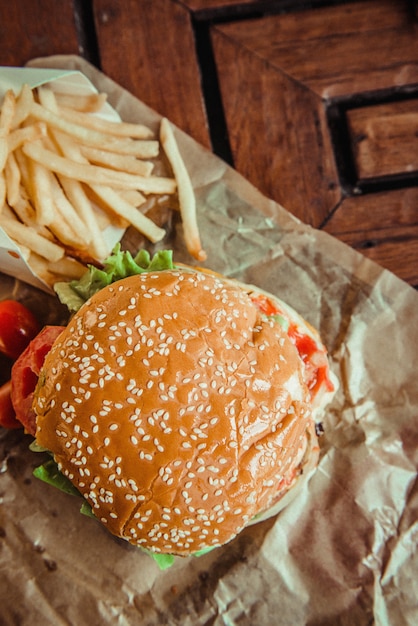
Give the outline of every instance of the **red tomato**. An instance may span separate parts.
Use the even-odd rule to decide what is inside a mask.
[[[252,302],[256,305],[259,310],[265,314],[271,316],[279,313],[279,310],[277,308],[267,296],[263,294],[257,294],[255,297],[254,294],[251,298]]]
[[[329,376],[329,369],[327,356],[325,350],[319,349],[317,343],[309,336],[299,332],[295,325],[291,325],[288,331],[289,336],[295,345],[301,357],[305,364],[305,373],[306,381],[311,392],[313,399],[321,387],[325,386],[328,391],[334,391],[334,386]]]
[[[27,348],[16,361],[12,368],[12,385],[11,396],[13,405],[17,418],[24,426],[29,434],[36,435],[36,420],[35,415],[32,409],[33,393],[35,389],[41,368],[47,355],[56,339],[66,327],[60,326],[46,326],[29,344]]]
[[[0,302],[0,351],[13,359],[17,359],[27,346],[40,330],[40,325],[35,317],[29,309],[18,301],[8,299]]]
[[[22,424],[16,419],[15,413],[11,399],[11,381],[9,381],[1,386],[0,387],[0,426],[10,429],[22,428]]]
[[[305,380],[311,392],[313,399],[323,385],[331,392],[334,388],[329,376],[328,367],[328,363],[325,352],[319,349],[317,343],[309,335],[299,332],[295,324],[290,324],[287,333],[289,337],[294,344],[305,365]],[[268,297],[263,294],[258,294],[252,297],[253,303],[258,307],[260,311],[269,316],[275,315],[280,313],[276,306]]]

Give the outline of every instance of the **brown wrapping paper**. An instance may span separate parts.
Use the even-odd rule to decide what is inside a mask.
[[[262,626],[377,625],[412,626],[418,623],[418,387],[416,376],[418,361],[418,295],[411,287],[336,240],[297,221],[281,207],[266,198],[222,162],[177,129],[176,134],[196,191],[203,243],[208,254],[207,266],[280,295],[319,328],[330,353],[332,368],[341,385],[324,419],[325,434],[321,438],[321,460],[317,471],[298,497],[278,516],[247,529],[231,543],[204,556],[177,560],[172,568],[162,572],[148,556],[109,535],[98,523],[80,514],[78,502],[31,477],[42,456],[27,450],[30,439],[19,432],[0,431],[0,626],[121,625],[253,625]],[[37,66],[81,69],[99,89],[109,93],[109,100],[124,119],[141,121],[158,127],[159,116],[78,57],[55,57],[33,61]],[[53,298],[1,275],[1,298],[10,293],[31,301],[50,322],[64,315]],[[176,261],[192,262],[184,247],[181,225],[176,219],[162,247],[174,247]],[[129,231],[124,245],[134,248],[141,239]]]

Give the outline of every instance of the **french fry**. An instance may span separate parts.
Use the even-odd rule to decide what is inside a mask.
[[[165,231],[157,226],[149,219],[143,215],[137,210],[136,205],[131,204],[119,194],[109,187],[91,184],[89,186],[102,203],[118,217],[130,223],[153,242],[159,241],[165,236]],[[61,150],[65,155],[70,157],[73,161],[85,167],[88,163],[81,153],[79,146],[63,134],[55,131],[54,137]],[[131,190],[131,192],[140,193],[136,190]],[[127,190],[122,190],[125,195]]]
[[[108,224],[101,229],[91,202],[88,198],[83,187],[79,181],[58,173],[58,177],[65,192],[79,214],[91,236],[91,247],[92,253],[97,255],[97,258],[102,259],[109,253],[102,232]],[[54,140],[61,153],[76,162],[83,163],[87,162],[81,154],[79,145],[75,143],[72,138],[58,131],[53,131],[52,134]],[[50,106],[55,107],[55,103],[51,99],[49,102]]]
[[[104,104],[107,100],[107,95],[104,93],[82,94],[74,94],[59,92],[54,92],[55,98],[57,102],[58,106],[63,106],[78,111],[88,113],[96,113],[101,110]]]
[[[26,190],[20,185],[19,193],[19,197],[13,206],[9,204],[12,208],[13,212],[9,214],[19,219],[21,223],[31,228],[39,234],[51,241],[54,241],[54,237],[51,231],[45,226],[38,224],[36,217],[36,212],[27,196]]]
[[[13,154],[20,170],[21,182],[23,186],[28,194],[28,196],[32,197],[31,182],[31,177],[29,169],[30,164],[29,159],[22,153],[21,149],[17,149]]]
[[[5,166],[8,154],[8,142],[7,138],[9,134],[15,111],[16,102],[13,90],[8,90],[5,94],[0,112],[0,172],[2,172]]]
[[[69,222],[61,215],[57,211],[52,222],[48,225],[48,229],[53,233],[58,241],[65,247],[70,247],[81,250],[85,250],[86,246],[85,239],[81,233],[75,230]]]
[[[28,263],[38,276],[47,283],[52,284],[64,278],[68,280],[79,279],[85,271],[85,265],[84,265],[71,257],[65,255],[56,262],[53,263],[33,252],[29,251],[30,253],[27,259]]]
[[[99,259],[105,258],[109,252],[108,247],[105,242],[96,214],[92,207],[91,203],[86,194],[82,185],[77,181],[60,175],[59,178],[61,185],[67,197],[85,224],[85,229],[90,233],[90,244],[93,256]]]
[[[0,173],[2,172],[5,166],[7,160],[8,152],[8,145],[7,136],[1,136],[0,134]]]
[[[158,157],[159,153],[159,142],[155,140],[130,139],[122,140],[114,139],[109,141],[101,148],[103,149],[112,152],[129,155],[141,159],[150,159]]]
[[[27,247],[41,256],[52,262],[56,262],[63,257],[64,251],[62,247],[44,237],[29,227],[21,223],[16,219],[14,220],[7,216],[2,216],[2,227],[9,236],[20,244]]]
[[[91,240],[91,234],[88,230],[84,221],[79,217],[72,204],[70,203],[56,177],[51,175],[51,192],[56,212],[56,219],[59,218],[63,221],[68,224],[70,231],[77,235],[70,240],[74,243],[75,242],[82,247],[87,247]]]
[[[120,190],[119,194],[125,201],[129,203],[133,206],[138,208],[146,202],[145,196],[140,192],[136,190]]]
[[[167,119],[163,118],[161,122],[160,133],[161,142],[174,173],[175,178],[177,182],[180,211],[182,217],[185,242],[188,250],[193,257],[202,262],[208,257],[202,247],[200,237],[197,221],[195,196],[189,175],[179,151],[171,126]]]
[[[23,145],[22,150],[33,161],[52,171],[91,185],[108,185],[118,188],[137,189],[145,193],[174,193],[176,189],[176,181],[172,178],[153,176],[145,177],[137,176],[124,172],[116,171],[88,164],[83,164],[58,155],[49,150],[42,147],[37,141]]]
[[[95,208],[95,217],[102,233],[104,233],[107,228],[111,227],[125,229],[129,227],[129,223],[125,220],[111,212],[105,204],[101,203],[100,199],[96,196],[90,188],[85,187],[84,190],[91,203]],[[108,249],[104,257],[98,257],[102,259],[108,255],[109,251]]]
[[[36,140],[46,136],[47,132],[46,124],[38,122],[21,128],[16,129],[11,131],[7,138],[7,143],[8,153],[14,152],[18,148],[24,144],[24,143]]]
[[[0,214],[3,210],[3,209],[6,199],[7,192],[6,187],[6,181],[5,176],[3,172],[0,172]]]
[[[9,201],[8,204],[12,209],[22,223],[33,228],[38,231],[45,230],[43,231],[48,232],[46,228],[38,224],[36,220],[36,211],[27,199],[25,191],[20,186],[19,191],[19,196],[12,205]]]
[[[5,203],[3,207],[2,214],[2,219],[8,218],[13,220],[16,219],[16,216],[13,210]]]
[[[86,157],[88,161],[95,164],[104,165],[113,169],[124,171],[133,174],[143,176],[150,176],[154,167],[153,163],[149,161],[139,159],[129,155],[123,155],[100,149],[89,146],[81,146],[81,153]]]
[[[55,214],[54,204],[52,198],[51,181],[52,175],[49,167],[32,159],[29,165],[29,170],[30,186],[39,224],[44,225],[48,225],[53,221]],[[38,142],[37,144],[41,149],[41,146]],[[23,149],[25,152],[26,145]]]
[[[51,285],[56,282],[56,278],[54,274],[50,271],[51,265],[54,265],[60,261],[56,261],[52,263],[32,250],[26,249],[30,251],[25,257],[28,264],[32,270],[40,279],[46,283]],[[22,248],[21,244],[19,244],[20,251]]]
[[[60,260],[53,264],[49,263],[48,266],[49,271],[57,275],[64,277],[68,279],[79,279],[85,273],[86,269],[84,265],[75,259],[69,256],[64,255]]]
[[[37,88],[36,94],[40,104],[48,110],[56,114],[60,112],[57,104],[56,97],[54,91],[47,87],[41,86]]]
[[[46,227],[41,225],[37,222],[35,210],[26,197],[24,189],[20,188],[19,192],[19,197],[16,202],[12,205],[8,203],[10,207],[12,207],[15,214],[23,224],[30,227],[43,236],[51,240],[53,239],[51,232]]]
[[[61,107],[58,105],[55,94],[52,90],[45,87],[41,87],[37,90],[40,103],[47,109],[54,114],[76,126],[81,126],[87,129],[95,130],[112,136],[142,139],[149,139],[153,137],[153,133],[150,128],[142,124],[130,123],[118,121],[111,121],[78,111],[71,110],[71,108]]]
[[[128,221],[131,224],[140,232],[146,236],[151,242],[155,243],[162,240],[165,235],[165,230],[159,227],[152,221],[144,215],[133,206],[127,202],[112,189],[105,186],[95,185],[91,185],[92,190],[100,199],[104,203],[117,215]]]
[[[12,123],[12,129],[15,129],[25,122],[30,113],[32,103],[34,99],[33,92],[29,85],[23,84],[19,95],[17,98],[16,103],[15,114]]]
[[[21,173],[14,154],[12,153],[8,155],[6,163],[4,172],[5,176],[6,186],[7,201],[10,206],[14,206],[18,201],[20,197],[20,193]]]
[[[141,139],[149,139],[155,135],[150,128],[141,124],[113,121],[108,120],[97,117],[94,117],[87,113],[77,112],[64,107],[59,107],[59,113],[65,120],[86,127],[84,128],[93,129],[110,135],[114,135],[118,137],[127,137]]]
[[[128,154],[142,158],[152,158],[158,155],[158,141],[139,139],[132,139],[128,138],[122,139],[112,137],[105,133],[70,122],[61,117],[59,113],[55,113],[36,102],[33,102],[31,107],[30,114],[36,119],[44,122],[53,128],[60,130],[86,144],[96,146],[116,152],[124,154]]]
[[[10,131],[15,113],[16,107],[16,100],[14,92],[12,90],[8,90],[5,94],[2,104],[0,112],[0,134],[4,134],[7,135]]]
[[[11,238],[14,242],[17,247],[18,245],[20,256],[27,262],[29,261],[30,257],[33,254],[29,247],[22,245],[24,244],[19,244]]]

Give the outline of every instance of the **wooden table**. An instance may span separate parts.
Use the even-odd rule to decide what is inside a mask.
[[[235,167],[259,189],[306,222],[331,233],[389,269],[413,286],[418,286],[418,26],[416,1],[408,0],[358,0],[351,3],[292,0],[14,0],[0,5],[0,65],[20,66],[35,57],[57,54],[79,54]]]

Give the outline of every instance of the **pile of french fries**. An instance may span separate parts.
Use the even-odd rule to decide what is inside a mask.
[[[98,115],[106,99],[106,94],[72,95],[56,92],[47,86],[32,89],[24,84],[19,94],[7,90],[0,111],[0,226],[18,246],[22,255],[36,274],[51,285],[59,277],[73,278],[85,271],[84,259],[102,261],[109,253],[104,235],[105,229],[112,225],[124,228],[130,224],[155,244],[163,239],[166,232],[143,213],[149,196],[177,194],[183,224],[185,243],[191,255],[202,262],[206,257],[199,238],[194,191],[168,119],[162,119],[158,138],[146,125],[108,120]],[[154,175],[155,160],[159,158],[161,145],[171,168],[171,176]]]

